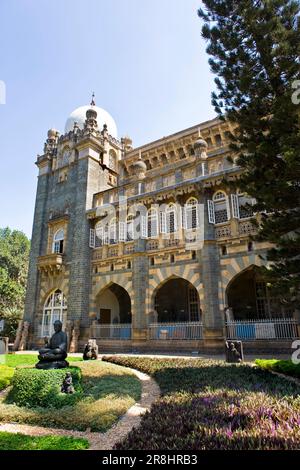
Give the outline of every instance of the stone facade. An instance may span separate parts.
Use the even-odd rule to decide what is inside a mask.
[[[73,129],[62,135],[52,129],[48,133],[43,155],[38,156],[36,164],[39,170],[24,320],[30,323],[28,347],[37,347],[49,329],[45,315],[52,321],[55,315],[61,316],[72,337],[72,349],[81,347],[102,328],[109,332],[97,338],[101,350],[217,350],[224,345],[224,309],[228,305],[227,288],[237,275],[263,263],[261,257],[268,247],[264,244],[252,243],[250,238],[254,231],[250,216],[243,214],[243,195],[231,195],[224,185],[224,179],[230,180],[238,178],[241,169],[229,160],[228,132],[232,130],[230,124],[214,119],[134,149],[129,138],[117,139],[106,126],[98,127],[97,107],[92,103],[80,128],[75,122]],[[183,222],[164,229],[162,220],[156,220],[155,236],[151,236],[148,215],[144,219],[144,227],[148,232],[133,240],[128,235],[128,218],[123,224],[125,237],[120,238],[121,224],[115,223],[119,237],[113,242],[97,229],[102,217],[101,210],[110,205],[119,211],[118,202],[126,198],[129,214],[133,205],[140,203],[149,211],[150,207],[174,203],[186,208],[192,198],[202,205],[201,219],[189,227]],[[185,322],[192,322],[192,318],[203,325],[202,335],[183,340],[179,337],[170,342],[151,338],[149,327],[154,324],[164,308],[164,315],[179,315],[175,306],[168,306],[168,299],[163,300],[164,306],[155,305],[157,293],[161,287],[176,278],[185,280],[192,289],[189,311],[181,312]],[[108,325],[113,321],[122,329],[121,307],[126,318],[131,316],[131,332],[126,339],[112,335]],[[199,224],[202,231],[201,243],[186,242],[185,231],[197,230]],[[47,300],[53,292],[63,293],[65,305],[57,308]],[[108,299],[114,295],[120,306],[107,308]],[[108,288],[111,294],[101,300]],[[130,304],[132,312],[124,312]],[[55,240],[62,233],[63,241]]]

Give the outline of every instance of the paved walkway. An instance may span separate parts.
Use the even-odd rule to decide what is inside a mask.
[[[152,404],[160,395],[160,389],[154,380],[147,375],[134,369],[130,369],[138,378],[142,384],[142,392],[140,401],[136,403],[126,412],[126,414],[105,433],[90,432],[88,431],[84,432],[67,430],[54,428],[48,428],[23,424],[18,424],[8,423],[0,424],[0,431],[5,431],[13,433],[20,433],[32,436],[37,436],[54,435],[80,437],[88,439],[90,443],[90,450],[111,450],[115,444],[125,438],[132,428],[139,425],[143,414],[150,409]]]

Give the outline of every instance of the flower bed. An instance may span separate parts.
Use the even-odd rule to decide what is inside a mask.
[[[300,408],[299,387],[267,372],[247,365],[229,365],[220,361],[190,360],[113,357],[104,359],[112,362],[136,368],[153,376],[161,388],[163,396],[152,406],[151,411],[145,414],[138,429],[133,429],[124,441],[117,444],[115,449],[124,450],[150,449],[157,450],[171,449],[176,450],[237,449],[300,449]]]

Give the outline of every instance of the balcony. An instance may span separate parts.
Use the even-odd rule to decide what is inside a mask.
[[[63,255],[58,253],[52,253],[54,254],[49,254],[41,256],[38,257],[38,269],[42,272],[46,273],[47,274],[58,274],[62,269],[64,264],[63,261]]]

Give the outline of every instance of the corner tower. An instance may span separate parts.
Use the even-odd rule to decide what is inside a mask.
[[[90,274],[91,250],[89,246],[90,223],[86,212],[93,207],[93,197],[95,193],[117,186],[118,172],[118,162],[121,157],[121,144],[117,138],[117,130],[114,120],[107,112],[96,106],[93,98],[90,105],[77,108],[69,117],[66,123],[65,132],[62,136],[54,129],[50,129],[44,147],[44,154],[38,156],[36,163],[39,171],[31,245],[24,320],[30,324],[28,347],[38,346],[44,336],[51,334],[53,320],[60,318],[69,332],[70,338],[76,342],[78,338],[79,326],[82,330],[89,325],[88,316],[91,278]]]

